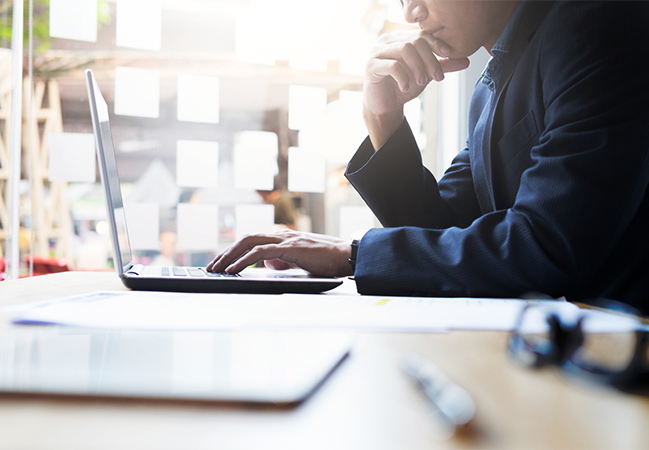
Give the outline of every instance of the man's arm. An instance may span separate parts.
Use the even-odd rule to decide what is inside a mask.
[[[539,143],[530,153],[534,164],[523,174],[514,206],[482,216],[466,228],[435,230],[410,227],[369,230],[359,251],[355,277],[360,292],[366,294],[415,294],[455,296],[516,297],[532,290],[555,296],[580,296],[594,284],[601,284],[598,277],[613,274],[600,271],[622,243],[629,239],[647,216],[645,197],[649,183],[649,90],[646,79],[647,61],[642,56],[649,45],[645,22],[647,10],[643,2],[593,4],[582,2],[566,2],[554,16],[552,25],[544,31],[540,48],[540,72],[528,76],[538,84],[530,87],[542,92],[545,113],[540,122],[544,127]]]
[[[384,227],[415,226],[426,228],[447,228],[453,226],[466,227],[481,214],[474,188],[471,171],[469,153],[466,149],[458,154],[439,184],[434,177],[423,165],[419,149],[407,122],[404,120],[399,128],[378,151],[374,151],[368,139],[363,143],[348,165],[345,175],[379,220]]]

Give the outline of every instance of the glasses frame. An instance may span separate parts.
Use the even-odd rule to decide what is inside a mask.
[[[595,365],[579,358],[577,350],[584,344],[586,338],[582,326],[585,316],[580,316],[574,324],[565,324],[557,313],[549,312],[545,319],[549,327],[549,334],[546,342],[531,344],[520,331],[526,312],[539,306],[528,304],[521,310],[514,329],[511,333],[508,340],[508,355],[514,360],[526,366],[538,369],[550,366],[555,366],[568,374],[589,379],[605,385],[609,385],[628,393],[649,396],[649,330],[643,329],[635,330],[635,348],[629,363],[624,369],[615,371]],[[612,310],[612,306],[602,308]],[[628,307],[623,310],[628,313]]]

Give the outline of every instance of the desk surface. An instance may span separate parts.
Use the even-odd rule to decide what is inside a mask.
[[[204,449],[208,448],[247,449],[255,448],[310,449],[327,448],[364,449],[491,448],[649,448],[649,399],[634,397],[606,389],[574,384],[552,370],[534,372],[513,366],[505,356],[506,332],[455,331],[450,333],[412,334],[363,333],[358,336],[351,356],[307,402],[293,410],[266,410],[219,406],[180,405],[138,402],[0,398],[0,449]],[[400,358],[411,351],[431,359],[474,396],[477,408],[473,437],[455,437],[442,441],[430,418],[430,407],[416,387],[398,368]],[[114,273],[70,272],[0,283],[0,306],[92,291],[124,289]]]

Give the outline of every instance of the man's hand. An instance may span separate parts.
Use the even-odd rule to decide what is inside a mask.
[[[444,43],[424,31],[400,31],[382,35],[373,49],[366,68],[363,92],[363,117],[369,132],[370,139],[375,149],[379,149],[403,122],[403,105],[421,94],[423,90],[432,80],[439,81],[444,80],[444,73],[462,70],[469,66],[469,58],[449,59],[450,50]]]
[[[348,260],[351,256],[351,248],[349,242],[338,238],[324,235],[297,232],[290,230],[283,230],[273,234],[260,234],[246,236],[229,247],[226,251],[219,255],[207,266],[206,270],[219,273],[224,272],[234,274],[255,263],[264,260],[267,267],[280,270],[295,267],[299,267],[315,275],[333,277],[352,276],[353,272]]]

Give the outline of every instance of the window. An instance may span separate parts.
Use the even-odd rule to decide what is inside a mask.
[[[20,273],[27,273],[30,254],[46,263],[74,269],[111,269],[112,252],[107,236],[104,199],[96,169],[92,128],[83,71],[91,68],[108,103],[132,246],[138,260],[166,264],[203,265],[242,234],[272,231],[282,227],[350,237],[353,233],[379,224],[343,176],[345,166],[366,134],[360,113],[364,63],[379,33],[402,21],[398,2],[391,0],[33,0],[33,78],[24,78],[24,98],[33,84],[33,104],[19,112],[22,117],[22,174],[19,186]],[[0,239],[2,255],[10,253],[11,136],[12,113],[11,34],[14,0],[2,0],[1,4],[0,95]],[[412,128],[421,130],[422,149],[435,147],[424,138],[424,98],[407,106]],[[30,0],[24,0],[25,37],[29,35]],[[25,38],[25,74],[28,70],[28,42]],[[34,272],[59,269],[34,265]]]

